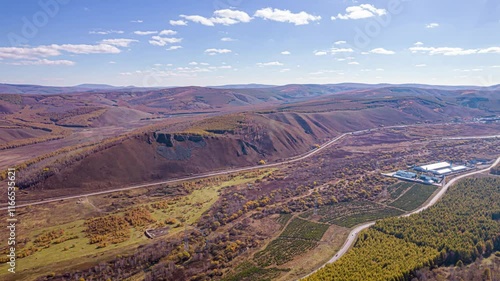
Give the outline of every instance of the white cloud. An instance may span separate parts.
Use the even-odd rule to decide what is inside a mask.
[[[171,20],[169,21],[170,25],[177,26],[185,26],[187,25],[187,21],[181,20]]]
[[[337,41],[333,43],[335,44],[333,45],[340,45],[348,43],[345,41]]]
[[[315,51],[314,54],[316,56],[322,56],[327,55],[327,52],[325,51]]]
[[[284,55],[289,55],[292,53],[288,51],[282,51],[281,54]]]
[[[288,10],[284,10],[269,8],[270,7],[258,10],[254,14],[255,17],[259,17],[264,19],[269,20],[280,22],[285,22],[292,23],[296,25],[305,25],[315,21],[319,21],[321,18],[321,16],[315,16],[302,11],[298,13],[293,13]]]
[[[476,68],[472,69],[455,69],[452,71],[461,72],[480,72],[484,70],[485,69],[479,68]]]
[[[116,62],[114,61],[109,61],[109,64],[116,64]]]
[[[333,48],[330,50],[331,54],[346,53],[350,53],[354,52],[354,50],[350,48]]]
[[[427,24],[426,27],[426,28],[430,29],[439,27],[440,25],[437,23],[429,23],[431,24]]]
[[[290,71],[292,69],[286,68],[285,69],[281,69],[280,72],[282,73]]]
[[[307,73],[310,75],[321,75],[325,73],[324,71],[316,71],[318,72],[313,72]]]
[[[139,35],[149,35],[158,33],[158,31],[134,31],[134,34]]]
[[[173,30],[163,30],[161,31],[160,31],[159,35],[173,35],[177,34],[177,32]]]
[[[175,46],[171,46],[165,50],[168,50],[166,51],[177,50],[183,48],[182,46],[176,45]]]
[[[184,18],[187,20],[204,25],[209,26],[214,26],[214,23],[209,19],[202,16],[196,15],[180,15],[180,17]]]
[[[182,41],[182,38],[165,37],[157,36],[153,36],[151,40],[149,40],[149,42],[151,45],[160,46],[164,46],[168,44],[172,44],[179,43]]]
[[[491,68],[500,68],[500,65],[493,65],[495,66],[491,66]]]
[[[246,23],[251,21],[252,18],[245,12],[236,10],[224,9],[220,10],[218,10],[214,12],[214,16],[213,20],[218,23],[224,24],[224,20],[229,19],[234,20],[238,22],[242,22]]]
[[[52,47],[57,50],[60,50],[65,51],[70,53],[81,54],[86,54],[107,53],[119,53],[122,51],[115,46],[108,44],[89,45],[83,44],[64,44],[62,45],[49,45]]]
[[[195,67],[178,67],[176,68],[176,72],[181,73],[196,73],[207,72],[211,72],[211,69],[207,68],[202,68],[197,66]]]
[[[143,23],[143,20],[132,20],[131,23]]]
[[[89,34],[91,34],[106,35],[111,34],[122,34],[125,32],[121,30],[102,30],[100,31],[90,31]]]
[[[232,51],[228,49],[221,49],[209,48],[211,49],[206,49],[204,52],[210,55],[220,54],[224,54],[231,53]]]
[[[105,39],[101,41],[102,44],[106,44],[121,47],[127,47],[132,43],[134,42],[138,42],[138,40],[129,39],[125,39],[121,38],[123,39]]]
[[[500,53],[500,47],[490,47],[485,49],[480,49],[479,48],[478,53],[482,54],[489,53]]]
[[[31,59],[39,57],[44,57],[57,56],[61,54],[59,50],[51,46],[41,46],[32,48],[28,47],[0,47],[0,59]]]
[[[423,43],[419,41],[419,42],[414,43],[414,46],[421,46],[425,44]]]
[[[383,48],[375,48],[368,52],[374,54],[391,55],[395,54],[395,52],[390,50],[387,50]]]
[[[384,9],[379,9],[374,6],[370,4],[362,4],[358,6],[351,6],[346,8],[346,14],[343,15],[339,13],[336,17],[332,16],[331,19],[334,20],[338,19],[347,20],[352,19],[356,20],[359,19],[363,19],[372,17],[385,15],[388,12]]]
[[[352,65],[359,65],[359,63],[354,61],[355,62],[350,62],[347,64]]]
[[[96,45],[76,44],[68,44],[58,45],[56,44],[39,46],[37,47],[0,47],[0,59],[37,59],[47,57],[58,56],[62,54],[62,51],[75,54],[86,54],[109,53],[119,53],[122,51],[120,49],[113,45],[101,43]],[[119,42],[113,42],[117,44]]]
[[[223,37],[222,39],[221,37],[221,41],[226,42],[236,41],[237,40],[229,37]]]
[[[42,59],[38,60],[33,60],[23,61],[11,63],[9,64],[16,65],[59,65],[70,66],[75,65],[75,62],[67,60],[55,60]]]
[[[500,47],[492,47],[480,49],[466,49],[455,47],[412,47],[408,49],[413,53],[419,53],[433,55],[457,56],[462,55],[482,54],[495,53],[500,53]]]
[[[196,62],[190,62],[189,65],[198,65],[198,63]]]
[[[252,18],[245,12],[236,10],[227,9],[218,10],[214,11],[213,16],[209,18],[203,16],[197,15],[180,15],[180,17],[193,22],[201,24],[207,26],[215,26],[215,24],[230,25],[241,23],[245,23],[250,22]]]
[[[283,66],[283,64],[277,61],[272,61],[274,62],[258,63],[257,62],[257,66],[261,67],[268,66]]]
[[[428,65],[424,64],[419,64],[415,65],[415,67],[425,67]]]
[[[219,69],[232,69],[232,66],[226,65],[222,66],[220,66]]]
[[[376,71],[386,71],[382,68],[378,68],[376,69],[374,70]]]
[[[133,74],[130,72],[123,72],[121,73],[119,74],[121,75],[126,76],[130,76]]]
[[[319,70],[315,72],[313,72],[307,73],[310,75],[320,75],[330,73],[335,73],[340,74],[338,70]]]

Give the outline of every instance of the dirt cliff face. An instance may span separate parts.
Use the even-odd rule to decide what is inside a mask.
[[[91,155],[66,167],[43,182],[31,187],[35,189],[68,189],[101,190],[140,183],[151,182],[165,180],[234,167],[253,166],[264,159],[267,163],[306,152],[310,149],[315,140],[304,133],[305,137],[293,130],[282,130],[260,128],[256,131],[248,131],[249,135],[226,134],[222,135],[210,134],[205,135],[153,132],[126,140],[119,144]]]
[[[101,190],[142,183],[160,181],[213,171],[255,165],[261,160],[271,163],[307,152],[317,143],[321,143],[330,138],[340,134],[336,127],[346,130],[374,125],[364,119],[349,119],[344,123],[337,121],[341,116],[330,117],[328,113],[324,114],[284,113],[271,114],[254,114],[246,116],[244,126],[231,131],[225,130],[203,134],[156,131],[131,138],[111,147],[93,154],[62,169],[59,172],[33,187],[47,189],[70,189]]]

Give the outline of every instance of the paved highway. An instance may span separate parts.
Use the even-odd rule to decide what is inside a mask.
[[[52,198],[34,202],[16,205],[16,208],[38,205],[54,202],[65,200],[83,198],[81,197],[107,194],[117,192],[160,185],[177,183],[182,181],[198,179],[215,176],[224,175],[258,169],[274,167],[303,160],[312,156],[320,152],[348,135],[352,135],[362,133],[384,129],[395,128],[422,126],[421,124],[416,124],[412,125],[399,125],[376,128],[345,133],[325,143],[320,147],[302,155],[296,156],[284,161],[275,163],[241,168],[227,170],[203,174],[182,178],[152,183],[129,186],[130,187],[119,188],[77,195]],[[4,203],[0,210],[4,210],[8,208]],[[437,123],[432,125],[438,125]]]
[[[480,170],[467,173],[454,178],[451,180],[440,189],[438,193],[437,193],[420,208],[416,210],[406,214],[399,216],[402,217],[407,217],[414,214],[418,213],[432,206],[445,194],[449,187],[459,180],[463,178],[471,176],[477,174],[487,172],[500,163],[500,158],[499,156],[492,165],[485,169]],[[349,234],[349,235],[341,249],[326,263],[322,266],[316,270],[302,278],[308,277],[322,268],[327,264],[332,263],[336,261],[346,253],[352,246],[356,240],[359,232],[372,226],[375,224],[375,220],[358,226],[353,229]],[[484,139],[489,137],[485,136]]]
[[[188,180],[192,180],[215,176],[224,175],[246,171],[257,169],[268,168],[300,161],[316,154],[351,133],[345,133],[334,139],[329,141],[319,148],[300,156],[295,157],[285,161],[276,163],[262,165],[233,169],[217,172],[208,173],[204,174],[176,179],[152,183],[129,186],[129,187],[120,188],[77,195],[54,198],[23,204],[16,205],[17,208],[29,206],[38,205],[70,199],[76,199],[88,196],[100,195],[117,192],[160,185],[165,184],[170,184]],[[4,210],[8,207],[2,207],[0,210]]]
[[[274,167],[295,162],[300,161],[315,155],[348,135],[353,135],[391,128],[400,128],[421,126],[430,125],[441,125],[439,124],[415,124],[413,125],[397,125],[357,131],[345,133],[325,143],[320,147],[304,154],[281,162],[242,168],[232,169],[223,171],[204,174],[182,178],[159,182],[137,185],[121,188],[71,196],[55,198],[24,204],[16,205],[16,208],[31,206],[72,199],[76,199],[88,196],[108,194],[111,193],[166,184],[170,184],[188,180],[192,180],[221,175],[224,175],[257,169]],[[488,171],[493,167],[500,163],[500,156],[490,167],[485,169],[468,173],[457,177],[451,180],[430,200],[422,207],[402,216],[408,216],[420,212],[435,204],[444,194],[447,190],[449,186],[453,185],[458,180],[468,176]],[[375,224],[373,221],[357,226],[351,231],[342,248],[326,263],[322,267],[329,263],[335,262],[349,250],[357,239],[359,232]],[[454,139],[475,138],[473,139],[490,138],[497,138],[499,135],[493,136],[465,137],[454,137]],[[0,208],[1,211],[7,209],[7,206]],[[307,277],[320,269],[318,269],[306,276]]]
[[[300,161],[315,155],[348,135],[353,135],[371,132],[381,130],[395,128],[417,127],[421,126],[438,125],[442,125],[447,123],[437,123],[435,124],[423,124],[401,125],[388,126],[362,130],[345,133],[325,143],[320,147],[302,155],[296,156],[284,161],[275,163],[255,166],[233,169],[187,177],[164,181],[153,183],[135,185],[127,187],[89,193],[76,195],[53,198],[27,203],[16,205],[16,208],[38,205],[54,202],[65,200],[83,198],[81,197],[107,194],[117,192],[166,184],[171,184],[189,180],[193,180],[215,176],[224,175],[258,169],[274,167],[295,162]],[[7,204],[2,204],[1,210],[7,209]],[[492,138],[489,136],[477,137],[480,138]]]

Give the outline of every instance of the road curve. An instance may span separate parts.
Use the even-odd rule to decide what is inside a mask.
[[[352,133],[345,133],[331,140],[324,144],[319,148],[300,156],[296,156],[287,160],[281,162],[269,164],[247,167],[203,174],[187,177],[164,181],[152,183],[129,186],[129,187],[120,188],[102,191],[95,192],[77,195],[54,198],[35,202],[16,205],[16,208],[37,205],[71,199],[76,199],[88,196],[100,195],[117,192],[160,185],[165,184],[170,184],[188,180],[192,180],[215,176],[230,174],[235,173],[257,169],[268,168],[300,161],[310,157],[318,153],[329,146]],[[8,208],[6,206],[0,208],[0,210],[4,210]]]
[[[375,131],[394,128],[402,128],[435,125],[442,125],[448,123],[437,123],[433,124],[421,124],[399,125],[388,126],[362,130],[344,133],[341,135],[323,144],[318,148],[302,155],[296,156],[280,162],[269,164],[233,169],[187,177],[153,183],[135,185],[127,187],[95,192],[83,194],[53,198],[27,203],[15,205],[18,208],[43,204],[65,200],[83,198],[81,197],[100,195],[123,191],[160,185],[165,184],[170,184],[188,180],[192,180],[215,176],[224,175],[257,169],[274,167],[299,161],[310,157],[325,149],[348,135],[353,135]],[[0,210],[7,210],[7,205],[4,203]],[[485,138],[484,136],[479,138]]]
[[[192,180],[215,176],[224,175],[258,169],[274,167],[299,161],[310,157],[318,153],[345,137],[345,136],[374,131],[393,128],[398,128],[422,126],[422,124],[412,124],[410,125],[398,125],[375,128],[350,132],[345,133],[325,143],[318,148],[301,155],[289,158],[290,159],[284,161],[275,163],[241,168],[233,169],[187,177],[152,183],[136,185],[127,187],[95,192],[83,194],[47,199],[44,200],[16,205],[16,208],[38,205],[65,200],[83,198],[81,197],[100,195],[123,191],[160,185],[165,184],[170,184],[188,180]],[[5,210],[8,208],[4,203],[0,210]],[[445,123],[437,123],[431,125],[439,125]]]
[[[471,176],[477,174],[487,172],[500,163],[500,157],[498,157],[494,163],[487,168],[481,170],[475,171],[458,176],[452,179],[435,194],[427,203],[418,209],[406,214],[399,216],[400,217],[407,217],[411,215],[416,214],[432,206],[445,194],[449,187],[459,180],[463,178]],[[319,268],[305,276],[298,280],[308,277],[324,267],[328,264],[336,261],[346,253],[352,246],[356,240],[359,232],[372,226],[375,224],[375,221],[371,221],[358,226],[351,231],[343,246],[329,261],[324,264]]]

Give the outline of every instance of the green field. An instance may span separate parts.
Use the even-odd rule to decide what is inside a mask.
[[[254,258],[259,266],[281,265],[292,260],[296,257],[314,248],[321,239],[329,226],[325,224],[317,223],[298,218],[294,218],[287,226],[280,236],[269,243],[265,249],[255,254]]]
[[[432,185],[426,185],[414,183],[410,190],[405,193],[395,201],[388,205],[407,211],[411,211],[417,208],[427,201],[430,196],[436,191],[437,187]]]
[[[325,224],[321,224],[305,220],[298,218],[294,218],[288,225],[279,237],[289,238],[293,238],[311,240],[320,241],[324,233],[328,228],[329,226]]]
[[[365,201],[354,201],[352,202],[342,202],[332,205],[323,206],[318,209],[317,216],[320,216],[319,222],[338,225],[344,227],[350,228],[358,224],[369,221],[395,216],[401,215],[403,212],[399,210],[371,202]],[[307,211],[300,216],[304,218],[311,218],[313,215],[313,211]]]
[[[277,217],[276,222],[278,222],[281,226],[282,229],[286,224],[292,217],[292,214],[280,214],[278,218]]]
[[[289,270],[283,269],[272,268],[266,269],[255,265],[250,262],[244,262],[235,269],[236,273],[227,277],[221,280],[226,281],[268,281],[272,280],[278,276],[283,272]]]
[[[405,182],[399,182],[395,184],[388,187],[387,189],[390,195],[390,198],[394,200],[398,198],[404,192],[414,184],[415,183]]]
[[[350,228],[354,226],[365,222],[377,220],[385,218],[398,216],[403,214],[404,212],[396,209],[390,208],[383,208],[383,209],[362,213],[357,214],[343,217],[331,220],[331,223],[341,226],[345,227]]]
[[[288,239],[280,237],[272,241],[267,245],[266,249],[255,254],[254,258],[258,265],[264,267],[272,265],[281,265],[292,260],[296,257],[312,249],[316,246],[317,242],[313,241],[294,239]]]

